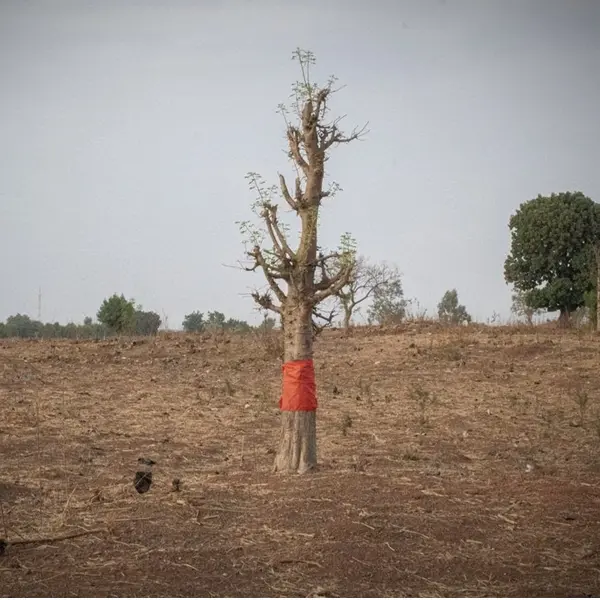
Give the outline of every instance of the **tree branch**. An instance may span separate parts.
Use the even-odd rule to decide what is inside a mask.
[[[278,314],[282,313],[281,307],[273,303],[273,302],[269,293],[262,294],[262,295],[257,292],[253,292],[251,295],[255,302],[260,306],[266,310],[270,310]]]
[[[255,265],[251,268],[246,268],[247,271],[254,271],[259,266],[260,266],[271,289],[275,294],[280,302],[283,304],[286,299],[286,295],[276,282],[277,278],[286,280],[289,276],[271,268],[266,261],[260,247],[255,246],[253,250],[247,254],[255,259]]]
[[[316,102],[317,102],[315,112],[316,122],[317,126],[324,117],[327,107],[326,102],[329,95],[331,91],[330,88],[324,88],[319,91],[317,95]]]
[[[321,302],[331,296],[337,295],[342,288],[350,281],[354,267],[353,262],[340,268],[339,272],[329,280],[329,285],[324,289],[317,290],[313,297],[313,306]]]
[[[294,261],[296,257],[295,253],[291,249],[283,232],[279,226],[279,222],[277,218],[277,205],[265,204],[261,215],[267,226],[267,230],[272,240],[280,259],[285,262],[287,258]]]
[[[279,174],[280,189],[284,198],[288,204],[294,211],[298,212],[298,204],[297,199],[292,198],[283,175]],[[296,196],[298,196],[298,189],[299,177],[296,180]]]
[[[83,536],[101,533],[105,533],[106,529],[95,529],[91,530],[79,531],[71,533],[47,537],[26,539],[12,540],[8,540],[0,539],[0,548],[4,549],[9,546],[29,544],[45,544],[82,537]]]
[[[313,331],[315,336],[320,334],[324,329],[332,324],[333,320],[337,314],[335,307],[330,310],[328,316],[320,312],[315,308],[313,308],[312,315],[313,315],[312,324]],[[324,324],[320,324],[315,321],[315,318],[320,319],[324,322]]]
[[[270,276],[274,279],[287,281],[289,278],[289,273],[275,266],[271,265],[261,252],[261,261],[264,262],[264,268],[262,263],[258,261],[254,250],[246,252],[248,256],[254,259],[254,263],[252,267],[241,267],[248,272],[255,272],[258,267],[262,269],[266,268]],[[276,252],[266,251],[267,254],[272,254],[277,260],[281,260]]]
[[[276,252],[280,257],[285,257],[285,253],[283,248],[276,234],[267,208],[265,207],[261,215],[266,224],[267,230],[272,241]]]
[[[304,195],[301,185],[301,180],[299,176],[295,178],[295,200],[299,206],[301,205]],[[296,167],[297,169],[297,164]]]
[[[314,289],[318,291],[326,289],[333,283],[336,281],[341,271],[333,278],[329,277],[327,270],[327,262],[334,259],[339,259],[343,256],[336,252],[334,252],[327,255],[319,254],[316,261],[313,263],[316,268],[320,268],[321,272],[321,280],[314,283]]]
[[[352,300],[353,304],[353,308],[354,307],[368,299],[371,295],[373,293],[374,293],[379,286],[374,286],[369,289],[360,299],[354,299]]]
[[[290,152],[296,163],[302,170],[307,177],[309,173],[309,165],[302,155],[300,149],[300,143],[302,136],[296,127],[290,126],[288,129],[287,135],[290,148]]]
[[[331,254],[325,255],[321,254],[319,255],[315,264],[318,265],[325,265],[329,260],[336,259],[340,259],[342,255],[340,253],[336,252],[332,252]]]
[[[336,123],[340,120],[336,120],[333,125],[323,128],[321,136],[322,140],[319,150],[323,152],[329,149],[333,144],[349,143],[355,140],[358,140],[368,132],[368,122],[360,129],[356,129],[348,136],[344,136],[338,128]]]

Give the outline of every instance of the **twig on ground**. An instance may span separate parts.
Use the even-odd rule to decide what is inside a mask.
[[[107,532],[103,529],[96,529],[92,530],[89,530],[54,536],[51,536],[43,538],[36,538],[17,540],[12,541],[10,540],[3,540],[6,546],[22,545],[29,544],[43,544],[66,540],[94,534]]]
[[[290,564],[297,563],[304,564],[320,568],[324,568],[321,564],[315,561],[306,560],[300,559],[286,558],[288,559],[280,559],[272,562],[271,565],[272,566],[276,564]]]
[[[64,526],[66,514],[71,500],[77,488],[77,486],[75,486],[70,494],[67,499],[61,515],[61,522]]]
[[[353,524],[356,524],[364,526],[372,530],[375,530],[376,528],[366,523],[357,521],[352,521]]]

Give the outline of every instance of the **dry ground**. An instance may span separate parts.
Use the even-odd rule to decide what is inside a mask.
[[[1,595],[146,596],[363,596],[420,595],[597,596],[600,592],[600,338],[585,333],[472,327],[453,330],[410,326],[392,331],[357,330],[349,340],[338,331],[326,332],[318,343],[316,360],[319,389],[319,470],[313,475],[284,477],[270,473],[277,436],[280,365],[268,338],[255,335],[225,339],[175,334],[149,339],[92,342],[0,341],[0,536],[12,542],[0,558]],[[138,456],[155,459],[154,482],[149,494],[137,495],[132,482]],[[26,544],[17,542],[83,532],[83,537]],[[578,402],[587,399],[582,426]],[[174,478],[181,479],[181,491],[171,490]]]

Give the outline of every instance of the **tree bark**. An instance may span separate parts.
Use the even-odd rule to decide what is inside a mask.
[[[600,261],[597,267],[597,280],[596,284],[597,290],[597,296],[596,303],[597,301],[596,312],[596,331],[600,334]]]
[[[596,300],[597,304],[596,309],[596,331],[600,333],[600,246],[595,246],[596,272],[596,291],[597,295]]]
[[[570,312],[567,308],[562,308],[560,311],[559,320],[558,318],[559,327],[564,328],[568,328],[570,325]]]
[[[347,333],[350,327],[350,326],[352,314],[352,309],[348,306],[343,306],[344,311],[344,315],[343,326]]]
[[[274,470],[279,472],[303,474],[315,468],[317,459],[316,411],[295,411],[281,410],[281,433],[279,447],[275,459]],[[309,359],[313,357],[312,312],[310,308],[288,300],[288,304],[283,312],[284,344],[284,362]]]

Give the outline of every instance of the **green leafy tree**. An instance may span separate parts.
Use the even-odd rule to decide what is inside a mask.
[[[106,326],[99,323],[94,324],[87,320],[84,324],[69,323],[64,326],[57,322],[53,323],[43,323],[31,319],[26,315],[13,315],[7,319],[7,324],[0,323],[0,338],[13,337],[51,339],[65,338],[70,339],[99,339],[106,336],[107,332]]]
[[[97,314],[97,318],[99,322],[105,325],[111,330],[119,334],[133,331],[135,324],[135,308],[133,300],[128,300],[122,295],[115,294],[109,298],[104,300]]]
[[[593,284],[592,289],[587,292],[584,300],[585,304],[588,309],[590,318],[598,333],[600,333],[600,204],[594,202],[594,232],[593,234],[594,240],[592,253],[594,257],[593,264],[594,262],[592,278]]]
[[[53,339],[61,337],[62,333],[62,326],[57,322],[53,323],[47,323],[43,325],[42,332],[42,337],[45,339]]]
[[[159,315],[152,311],[145,311],[137,309],[134,314],[135,328],[135,333],[138,335],[156,335],[161,324],[161,320]]]
[[[212,331],[220,330],[224,330],[226,323],[226,319],[225,315],[221,312],[217,311],[209,311],[207,315],[206,324],[206,328]]]
[[[441,322],[448,324],[457,324],[470,323],[472,320],[464,305],[459,304],[458,296],[456,288],[445,292],[438,306],[438,316]]]
[[[184,331],[189,332],[202,332],[204,329],[206,324],[204,320],[204,314],[198,311],[195,311],[185,316],[182,324]]]
[[[16,314],[18,315],[9,316],[6,321],[6,325],[7,337],[33,338],[39,336],[43,328],[43,324],[41,322],[33,320],[27,315],[21,314]]]
[[[82,339],[100,339],[105,338],[108,332],[106,326],[100,323],[94,323],[91,317],[85,317],[83,325],[78,326],[78,337]],[[47,324],[49,328],[53,328],[53,324]]]
[[[380,266],[371,266],[370,273],[365,279],[373,289],[371,290],[372,302],[368,310],[368,319],[369,323],[376,323],[380,325],[386,325],[399,324],[405,319],[406,315],[407,303],[405,299],[400,273],[396,267],[383,264]]]
[[[63,333],[63,337],[70,339],[79,339],[81,330],[81,326],[79,326],[73,322],[69,322],[64,326]]]
[[[526,294],[526,303],[533,309],[544,309],[548,311],[560,311],[560,322],[565,326],[569,321],[570,313],[585,304],[585,296],[593,287],[594,250],[598,242],[597,204],[580,192],[565,192],[548,196],[541,196],[523,203],[509,221],[511,236],[511,250],[505,262],[504,273],[506,282],[514,284],[515,289]]]
[[[252,328],[246,321],[230,318],[224,323],[224,329],[228,331],[232,331],[238,333],[245,333],[250,332]]]

